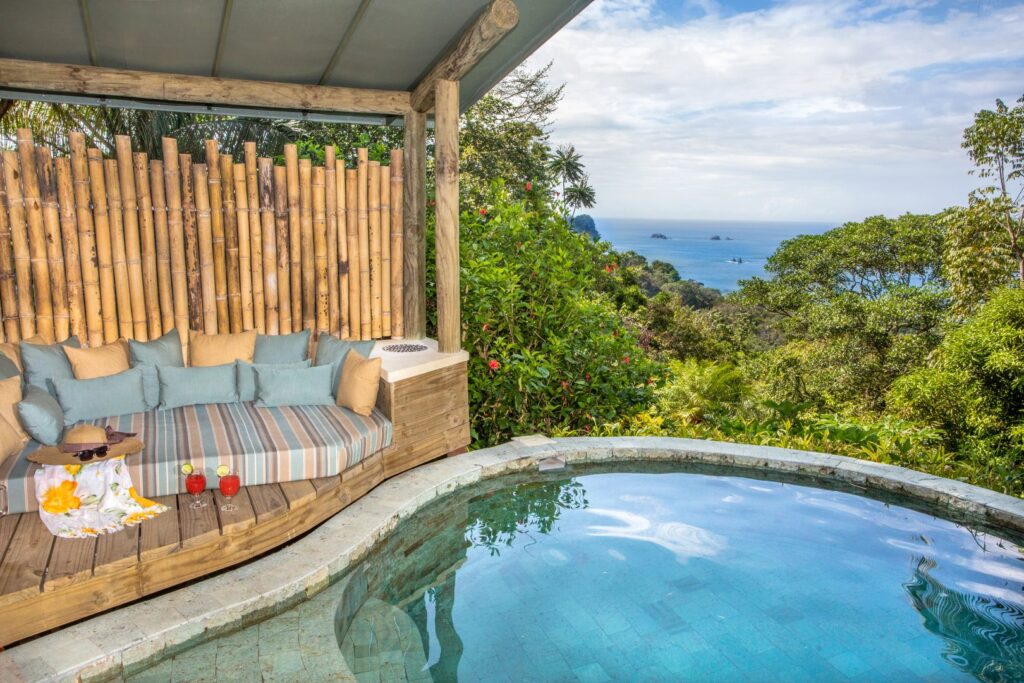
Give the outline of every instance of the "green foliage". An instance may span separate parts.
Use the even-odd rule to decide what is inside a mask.
[[[606,297],[594,291],[594,285],[609,257],[603,246],[573,231],[548,197],[540,193],[528,200],[513,200],[503,183],[496,182],[487,200],[485,213],[475,210],[463,213],[461,227],[464,346],[469,352],[470,401],[474,444],[481,446],[499,443],[516,434],[572,429],[586,431],[599,424],[634,414],[650,404],[653,391],[651,381],[658,373]]]
[[[471,500],[467,507],[469,521],[467,535],[473,546],[487,547],[492,555],[499,555],[501,547],[510,547],[520,533],[535,530],[542,534],[549,534],[564,510],[585,509],[588,504],[585,487],[575,479],[568,480],[528,482],[499,490]]]

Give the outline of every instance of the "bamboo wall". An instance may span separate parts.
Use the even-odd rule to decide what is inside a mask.
[[[219,152],[216,141],[207,141],[202,161],[178,152],[176,139],[163,138],[163,161],[133,152],[127,136],[117,137],[115,158],[105,160],[98,149],[87,149],[81,133],[70,136],[70,157],[53,157],[49,148],[36,146],[28,129],[17,132],[17,149],[0,152],[0,341],[14,342],[37,335],[54,342],[74,335],[89,347],[122,339],[152,340],[176,326],[186,341],[188,328],[209,333],[255,330],[264,334],[285,334],[307,328],[356,339],[403,337],[403,150],[392,150],[388,166],[369,160],[366,149],[357,150],[357,168],[347,169],[328,146],[323,167],[298,158],[295,145],[286,145],[283,166],[256,156],[255,143],[246,143],[242,160]]]

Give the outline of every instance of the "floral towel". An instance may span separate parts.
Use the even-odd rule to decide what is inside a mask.
[[[95,537],[99,534],[116,532],[127,526],[133,526],[170,509],[136,494],[123,456],[82,465],[44,466],[35,471],[35,489],[41,520],[54,535],[67,538]]]

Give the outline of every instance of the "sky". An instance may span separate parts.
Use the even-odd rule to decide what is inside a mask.
[[[552,61],[551,82],[567,84],[551,132],[552,143],[574,144],[583,157],[598,199],[596,217],[623,217],[844,222],[878,214],[925,213],[962,203],[978,181],[968,174],[970,163],[959,143],[976,110],[993,107],[997,97],[1011,104],[1024,94],[1024,2],[947,2],[931,0],[824,0],[820,1],[712,0],[596,0],[526,62],[533,69]]]

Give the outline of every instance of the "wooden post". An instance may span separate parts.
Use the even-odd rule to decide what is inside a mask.
[[[91,203],[90,179],[84,135],[78,132],[71,132],[69,136],[69,141],[77,220],[86,330],[88,335],[88,345],[92,347],[102,345],[104,338],[98,263],[93,215],[90,209]]]
[[[167,205],[164,186],[164,163],[155,159],[150,162],[150,183],[154,212],[154,225],[160,319],[160,335],[169,332],[174,325],[174,302],[171,269],[171,253],[168,223],[169,210]],[[180,210],[177,217],[180,230]]]
[[[340,317],[338,279],[338,241],[337,188],[335,148],[329,145],[325,147],[325,202],[327,235],[328,291],[328,328],[331,334],[339,335],[340,331]]]
[[[348,314],[350,338],[359,339],[362,327],[361,315],[362,311],[361,299],[360,254],[359,246],[358,205],[357,191],[358,179],[357,169],[346,169],[346,196],[347,216],[346,225],[348,256],[348,263],[345,269],[348,273],[349,293],[349,310]]]
[[[139,228],[139,211],[130,138],[119,134],[116,138],[116,166],[120,182],[120,191],[123,210],[123,244],[127,258],[127,269],[134,339],[141,341],[148,341],[147,321],[143,271],[143,258]]]
[[[426,156],[426,115],[418,112],[410,112],[405,115],[404,167],[404,278],[404,334],[406,338],[419,339],[424,337],[426,332],[425,262]]]
[[[391,205],[391,295],[392,323],[392,338],[399,339],[404,338],[404,238],[404,213],[403,150],[392,150],[390,159]]]
[[[181,158],[178,153],[176,140],[165,136],[162,140],[163,163],[167,209],[170,259],[170,269],[173,299],[174,325],[177,329],[183,347],[187,349],[189,338],[190,316],[189,302],[191,298],[189,291],[188,257],[186,247],[179,163]]]
[[[222,154],[220,158],[220,184],[222,200],[224,243],[226,247],[226,279],[229,329],[233,334],[243,331],[242,304],[240,285],[241,281],[240,244],[235,201],[233,161],[232,155]],[[246,257],[246,272],[251,268]]]
[[[360,301],[360,320],[359,339],[367,340],[372,338],[372,293],[370,279],[370,256],[368,212],[369,193],[368,180],[368,150],[360,147],[357,151],[357,201],[359,273]]]
[[[259,200],[262,243],[262,268],[266,333],[275,334],[280,333],[279,314],[279,275],[278,264],[279,256],[277,251],[278,237],[275,226],[274,179],[274,168],[272,160],[268,158],[261,158],[258,162]],[[283,279],[287,283],[288,278],[286,271]]]
[[[199,252],[199,240],[197,228],[197,216],[195,204],[195,190],[193,182],[192,161],[190,154],[178,154],[178,160],[181,179],[181,196],[184,231],[184,239],[186,270],[188,286],[188,311],[190,328],[196,330],[205,329],[205,314],[203,308],[201,266]]]
[[[242,330],[247,331],[255,328],[254,310],[255,306],[253,298],[252,281],[251,229],[249,223],[250,212],[248,205],[248,199],[246,169],[244,163],[235,163],[232,168],[236,206],[236,217],[238,252],[239,282],[239,295],[241,300]],[[262,247],[259,256],[262,260]]]
[[[264,280],[264,242],[260,203],[257,154],[255,142],[246,142],[244,146],[245,154],[245,169],[247,200],[249,208],[249,219],[252,293],[253,305],[253,323],[259,334],[267,333],[267,307]],[[268,204],[268,210],[272,227],[272,204]],[[276,315],[276,300],[273,307]],[[274,277],[276,283],[276,269]]]
[[[338,278],[340,327],[339,332],[341,338],[349,338],[350,334],[349,295],[349,254],[347,220],[347,208],[346,169],[343,159],[336,167],[337,198],[338,244],[338,261],[337,266]]]
[[[436,185],[436,265],[438,346],[440,353],[452,353],[461,350],[459,231],[459,83],[455,81],[438,80],[435,91],[435,163]]]
[[[103,162],[108,197],[111,249],[118,317],[118,331],[120,338],[133,338],[134,324],[125,245],[125,235],[123,227],[123,213],[118,168],[116,159],[110,159]]]
[[[312,179],[311,160],[302,158],[299,162],[300,227],[301,231],[301,254],[300,267],[301,271],[302,329],[315,329],[316,323],[316,279],[314,271],[314,237],[312,195]]]
[[[54,338],[53,309],[47,256],[46,239],[38,179],[35,162],[35,149],[31,132],[27,129],[17,129],[17,142],[18,154],[21,167],[21,181],[23,198],[28,225],[29,248],[33,286],[35,291],[36,331],[48,342],[52,342]]]
[[[206,164],[192,164],[193,184],[198,234],[204,330],[205,334],[216,334],[220,332],[215,271],[215,257],[209,193],[208,170]]]
[[[4,180],[8,196],[9,222],[14,260],[20,337],[25,340],[36,335],[36,318],[32,295],[32,279],[28,232],[25,220],[25,207],[20,182],[21,170],[17,152],[4,150],[2,153],[4,161]]]
[[[119,330],[110,224],[102,154],[97,148],[89,148],[87,152],[93,209],[93,220],[95,229],[96,255],[99,268],[99,279],[104,343],[112,343],[119,337]]]
[[[285,144],[284,149],[286,180],[286,190],[289,232],[290,265],[291,329],[297,331],[302,329],[303,318],[302,283],[302,231],[299,205],[300,197],[297,149],[294,144]]]
[[[11,250],[12,240],[10,225],[7,219],[8,201],[6,186],[4,179],[4,157],[0,153],[0,307],[2,307],[3,325],[6,340],[15,344],[21,339],[20,326],[17,313],[17,298],[15,284],[15,275],[14,262]]]
[[[275,229],[277,241],[278,305],[280,334],[292,333],[294,317],[292,309],[294,302],[292,287],[290,245],[292,236],[288,195],[287,167],[273,166],[274,205],[275,209]],[[301,297],[299,303],[301,309]],[[301,325],[297,329],[301,329]]]
[[[380,164],[376,161],[368,161],[368,200],[370,272],[371,310],[371,338],[378,338],[382,337],[382,301],[383,297],[382,276],[381,221],[381,207]]]
[[[325,168],[318,166],[312,169],[312,222],[315,282],[315,323],[317,332],[330,332],[330,326],[328,259],[328,235],[326,215],[326,173]]]
[[[147,153],[135,153],[132,157],[132,162],[139,207],[139,232],[144,300],[149,339],[156,339],[163,333],[162,326],[158,279],[156,238],[154,224],[154,215],[152,198],[153,192],[150,186],[149,163]]]
[[[206,140],[205,148],[208,194],[210,209],[215,297],[218,333],[226,333],[230,331],[226,265],[226,250],[224,218],[222,203],[222,189],[220,163],[216,140]]]
[[[38,146],[35,150],[45,233],[45,246],[53,308],[54,341],[62,341],[68,338],[70,329],[65,262],[62,246],[61,218],[58,206],[56,177],[50,148]]]
[[[64,256],[69,313],[69,334],[78,338],[88,344],[85,316],[85,308],[82,283],[82,275],[78,228],[71,165],[68,157],[59,157],[55,159],[58,201],[60,208],[60,217]],[[0,299],[3,299],[2,285],[0,287]],[[0,271],[3,271],[2,259],[0,261]],[[5,223],[0,217],[0,227]],[[0,233],[0,243],[5,238]],[[2,212],[2,202],[0,202],[0,212]]]
[[[381,283],[381,337],[390,337],[392,333],[391,276],[391,206],[390,191],[391,187],[390,170],[387,166],[381,166],[380,171],[379,183],[380,205],[380,227],[381,261],[379,276]]]

